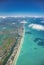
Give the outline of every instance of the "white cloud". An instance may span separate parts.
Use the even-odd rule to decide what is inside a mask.
[[[25,20],[24,20],[19,23],[25,23],[23,24],[27,23]]]
[[[0,16],[0,18],[4,18],[3,19],[7,17],[5,16]]]
[[[31,24],[27,27],[31,27],[33,29],[39,30],[43,30],[44,32],[44,26],[39,24],[32,24],[34,23]]]
[[[14,22],[11,24],[16,24]]]
[[[28,27],[32,27],[33,25],[33,23],[28,26]]]

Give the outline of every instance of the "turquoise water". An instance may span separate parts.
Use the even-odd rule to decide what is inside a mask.
[[[40,40],[40,39],[44,39],[44,31],[39,31],[31,29],[26,26],[25,27],[25,32],[28,31],[32,32],[30,33],[32,34],[25,33],[25,35],[23,45],[18,59],[16,65],[43,65],[44,63],[44,45],[40,45],[38,44]],[[40,38],[38,42],[38,40],[35,41],[37,42],[33,41],[37,38]]]

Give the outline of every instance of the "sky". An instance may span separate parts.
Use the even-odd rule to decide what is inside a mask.
[[[44,0],[0,0],[0,16],[9,16],[22,15],[26,15],[35,16],[33,15],[38,16],[44,16]]]

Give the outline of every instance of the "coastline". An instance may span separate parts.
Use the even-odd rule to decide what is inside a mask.
[[[12,65],[16,65],[20,52],[23,44],[25,33],[25,28],[22,35],[22,37],[19,47],[17,51],[17,53],[12,64]]]
[[[20,40],[19,38],[19,41],[17,45],[14,49],[13,52],[7,62],[6,65],[16,65],[18,58],[20,54],[21,49],[23,44],[25,33],[25,28],[22,33],[22,36]]]

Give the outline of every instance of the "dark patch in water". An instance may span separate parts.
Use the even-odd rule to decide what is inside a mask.
[[[43,65],[44,65],[44,64],[40,64]]]
[[[38,48],[35,47],[34,49],[36,50]]]
[[[39,41],[38,44],[40,46],[44,46],[44,41]]]
[[[28,32],[24,32],[27,34],[33,34],[29,31],[26,31]]]
[[[44,49],[44,39],[39,38],[35,38],[34,42],[38,42],[37,43],[38,46],[42,46]],[[35,49],[36,49],[36,48],[35,47]]]
[[[36,42],[42,39],[40,38],[35,38],[34,42]]]
[[[35,38],[34,42],[41,41],[43,41],[44,39],[39,38]]]

